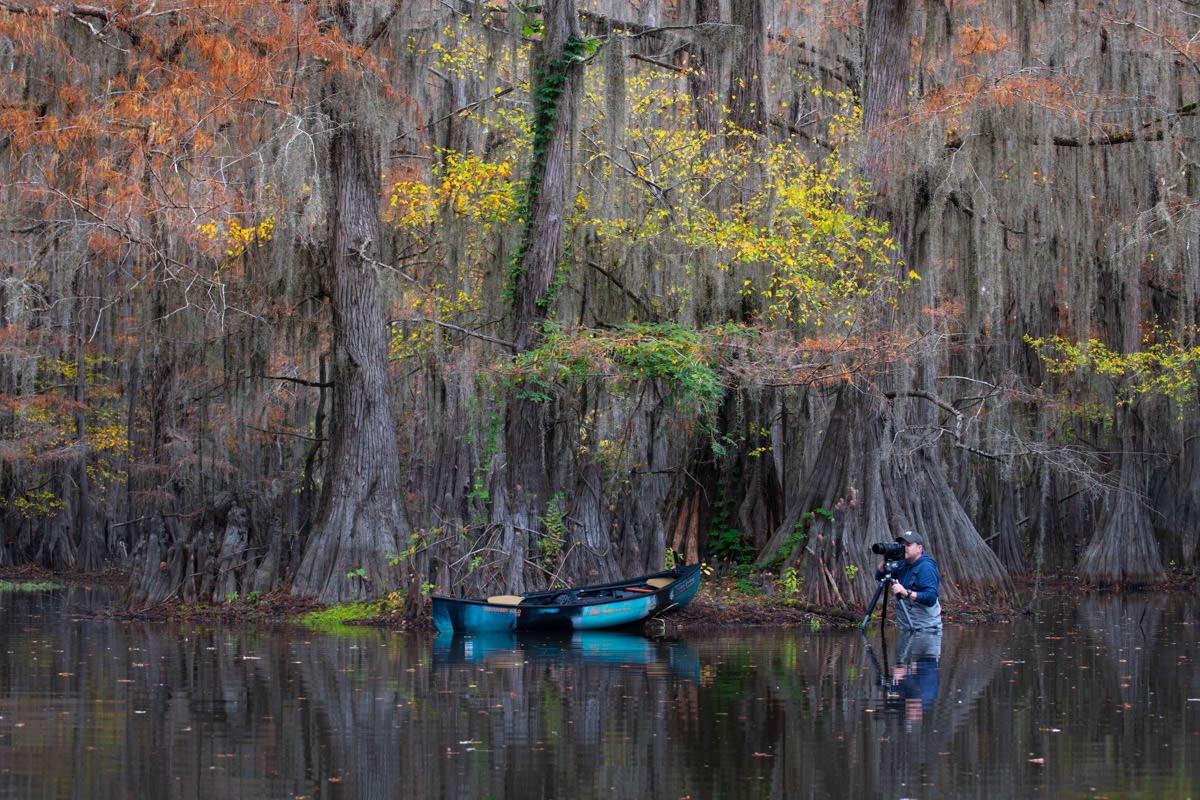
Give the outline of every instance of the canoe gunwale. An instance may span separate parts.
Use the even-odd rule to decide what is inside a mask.
[[[533,592],[522,595],[525,599],[518,604],[492,603],[486,599],[453,597],[445,595],[431,595],[435,599],[462,604],[509,608],[574,608],[595,606],[630,601],[634,596],[613,597],[589,599],[585,596],[573,602],[538,602],[539,599],[557,597],[565,593],[573,593],[579,595],[626,589],[640,584],[644,585],[649,579],[668,576],[674,574],[674,580],[664,586],[652,589],[640,596],[657,595],[668,592],[675,586],[699,571],[700,564],[693,564],[673,570],[667,570],[621,581],[575,588],[568,588]]]
[[[698,590],[700,579],[700,564],[680,568],[598,585],[527,593],[519,603],[495,603],[483,598],[459,598],[433,595],[433,622],[440,632],[476,633],[509,630],[562,629],[605,629],[637,623],[687,604]],[[658,587],[646,582],[656,578],[671,578],[670,582]],[[509,602],[517,596],[504,596]]]

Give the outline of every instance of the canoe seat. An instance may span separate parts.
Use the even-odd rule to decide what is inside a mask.
[[[675,581],[675,578],[661,577],[647,579],[646,584],[655,588],[662,588],[669,585]]]
[[[488,603],[500,605],[519,605],[525,598],[518,595],[498,595],[486,598]]]

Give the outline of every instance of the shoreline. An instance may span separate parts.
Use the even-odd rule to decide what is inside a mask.
[[[693,632],[730,629],[773,627],[779,629],[811,628],[852,629],[859,626],[865,609],[826,607],[798,599],[761,593],[749,594],[737,588],[731,578],[712,577],[705,579],[695,599],[684,609],[645,621],[640,627],[649,635],[674,637]],[[150,608],[109,611],[106,616],[128,620],[225,624],[305,625],[299,618],[306,614],[332,608],[311,598],[294,597],[284,588],[248,600],[235,600],[218,604],[190,604],[170,599]],[[1031,612],[1032,602],[1041,596],[1106,592],[1168,594],[1180,592],[1195,593],[1200,577],[1180,573],[1157,585],[1142,587],[1095,587],[1070,577],[1026,576],[1011,579],[1016,592],[1016,602],[973,597],[943,602],[943,618],[950,623],[981,623],[1008,620]],[[0,582],[123,588],[127,575],[114,569],[96,573],[56,573],[34,565],[0,568]],[[375,609],[365,608],[363,614],[345,624],[401,631],[433,631],[427,603],[418,620],[408,621],[383,605]]]

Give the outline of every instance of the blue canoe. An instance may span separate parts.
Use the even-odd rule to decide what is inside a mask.
[[[606,584],[577,588],[495,596],[484,599],[465,599],[436,595],[432,596],[432,615],[435,626],[442,633],[462,632],[477,633],[534,630],[582,630],[612,628],[630,624],[685,606],[695,595],[700,585],[700,564],[688,566]]]

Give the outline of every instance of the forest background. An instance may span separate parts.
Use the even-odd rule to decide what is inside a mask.
[[[1191,0],[640,0],[269,2],[0,2],[0,565],[35,563],[57,570],[127,569],[129,603],[218,602],[283,590],[328,601],[432,591],[467,594],[606,580],[702,559],[822,605],[861,604],[873,590],[871,543],[918,529],[942,567],[944,596],[1009,593],[1014,574],[1074,574],[1094,583],[1147,584],[1196,567],[1200,488],[1196,101],[1200,98],[1200,6]]]

